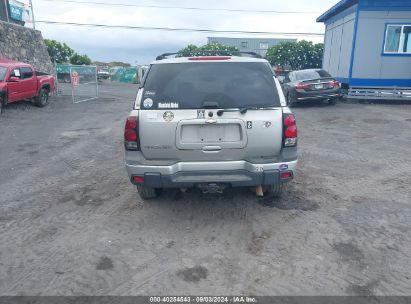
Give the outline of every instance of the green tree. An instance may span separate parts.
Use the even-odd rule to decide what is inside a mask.
[[[52,61],[52,62],[57,63],[67,63],[69,62],[71,57],[74,53],[74,50],[70,48],[67,44],[58,42],[59,41],[46,39],[44,41],[46,45],[47,50]]]
[[[186,47],[182,49],[178,52],[178,57],[199,56],[200,56],[211,54],[206,51],[216,51],[212,53],[214,54],[212,55],[229,55],[238,52],[238,48],[231,46],[227,46],[220,43],[210,43],[199,47],[195,45],[191,44]],[[217,52],[220,51],[222,52]]]
[[[283,42],[275,46],[270,47],[267,51],[266,56],[267,60],[273,65],[281,67],[285,69],[291,69],[296,70],[301,69],[316,68],[320,68],[322,64],[323,51],[324,47],[322,43],[314,44],[312,42],[304,40],[296,42]]]
[[[70,61],[70,63],[74,65],[90,65],[92,61],[91,60],[87,55],[80,55],[76,53],[75,53],[71,56]]]
[[[196,45],[190,44],[188,46],[178,51],[180,57],[186,57],[191,56],[199,51],[199,49]]]

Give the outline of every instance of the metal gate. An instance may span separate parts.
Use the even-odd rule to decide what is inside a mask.
[[[77,65],[71,65],[57,64],[55,67],[57,78],[57,91],[58,95],[65,96],[71,96],[73,103],[78,103],[93,100],[98,98],[98,91],[97,68],[96,66]]]

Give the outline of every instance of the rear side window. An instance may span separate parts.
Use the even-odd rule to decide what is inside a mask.
[[[255,62],[242,63],[236,62],[199,62],[195,63],[183,63],[155,64],[151,66],[144,84],[144,93],[141,104],[141,109],[152,109],[175,108],[184,109],[203,108],[205,104],[215,104],[220,108],[235,108],[247,106],[266,107],[275,107],[280,106],[279,98],[273,78],[273,73],[269,65],[265,63]]]
[[[33,76],[33,72],[31,68],[27,67],[22,67],[20,70],[22,75],[22,79],[27,79],[32,77]]]
[[[303,70],[301,71],[297,71],[293,73],[293,77],[298,81],[315,79],[324,78],[331,78],[332,76],[327,72],[323,70]]]

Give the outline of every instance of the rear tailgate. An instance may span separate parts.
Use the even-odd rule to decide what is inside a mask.
[[[216,110],[206,110],[207,116],[210,111],[215,118],[198,118],[198,110],[163,111],[159,110],[147,111],[140,111],[140,117],[139,122],[141,150],[145,158],[149,160],[202,161],[218,161],[241,160],[251,158],[268,158],[280,155],[282,143],[282,112],[281,108],[269,110],[250,110],[244,114],[237,112],[227,112],[221,117],[217,117]],[[172,112],[173,121],[165,121],[163,117]]]
[[[139,115],[139,133],[141,151],[147,160],[196,161],[222,161],[271,158],[280,154],[282,145],[282,111],[271,68],[266,60],[237,59],[225,61],[225,57],[217,63],[210,60],[181,63],[163,63],[151,65],[142,91]],[[249,109],[240,113],[239,109]]]
[[[323,79],[308,80],[302,81],[301,84],[306,84],[307,86],[308,87],[304,90],[307,92],[330,91],[331,91],[339,88],[337,82],[337,86],[335,86],[335,82],[336,83],[334,78],[321,78]]]

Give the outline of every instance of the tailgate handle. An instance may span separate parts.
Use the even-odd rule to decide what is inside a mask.
[[[222,150],[223,149],[219,146],[205,146],[201,149],[205,152],[218,152]]]

